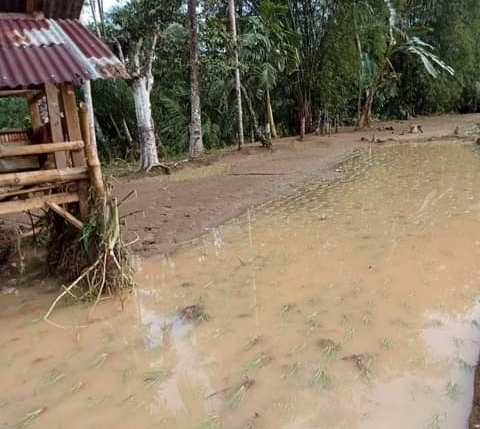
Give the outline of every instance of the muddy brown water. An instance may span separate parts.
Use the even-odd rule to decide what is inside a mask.
[[[480,347],[480,156],[470,144],[432,144],[372,148],[356,152],[338,171],[345,171],[344,178],[332,183],[309,183],[290,196],[271,201],[189,243],[174,253],[141,263],[138,274],[139,287],[122,312],[118,302],[104,302],[87,322],[88,307],[77,306],[56,310],[53,319],[61,328],[43,322],[41,317],[55,296],[44,290],[48,281],[8,277],[4,282],[0,302],[0,428],[99,429],[119,428],[240,429],[440,428],[461,429],[466,425],[471,404],[473,371]],[[40,283],[40,287],[25,287],[18,283]],[[195,312],[178,310],[196,304]]]

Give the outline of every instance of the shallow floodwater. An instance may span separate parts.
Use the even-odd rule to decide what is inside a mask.
[[[60,328],[41,321],[41,317],[55,297],[41,288],[25,289],[9,279],[0,298],[0,428],[139,429],[384,429],[465,428],[471,404],[473,373],[480,345],[480,155],[468,144],[431,144],[371,148],[357,152],[337,170],[341,178],[333,183],[309,183],[293,195],[272,201],[182,247],[178,252],[143,263],[137,275],[139,287],[122,312],[120,302],[104,302],[88,319],[89,308],[76,306],[57,310],[52,319]]]

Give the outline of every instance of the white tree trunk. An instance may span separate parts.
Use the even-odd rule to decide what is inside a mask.
[[[191,111],[190,134],[190,140],[189,151],[191,157],[196,157],[202,154],[204,150],[202,134],[201,109],[199,79],[199,69],[198,40],[197,23],[196,0],[188,0],[188,9],[190,32],[190,56],[191,78]]]
[[[139,134],[140,156],[140,168],[143,170],[148,170],[159,164],[158,154],[156,145],[154,127],[151,104],[150,95],[152,85],[147,76],[139,76],[132,82],[132,90],[134,101]]]
[[[244,142],[243,117],[242,97],[241,92],[240,66],[239,62],[238,45],[238,40],[236,23],[236,19],[235,0],[229,0],[229,17],[234,45],[235,78],[235,83],[237,99],[238,130],[239,138],[239,149],[243,146]]]

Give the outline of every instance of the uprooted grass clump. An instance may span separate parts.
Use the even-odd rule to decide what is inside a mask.
[[[81,230],[68,223],[61,217],[51,212],[46,215],[46,221],[49,238],[47,246],[47,261],[50,272],[58,275],[65,281],[70,283],[69,287],[64,287],[62,292],[52,306],[46,317],[50,314],[59,301],[63,299],[98,302],[102,297],[123,296],[134,287],[133,268],[127,244],[122,240],[121,221],[119,213],[119,203],[111,195],[111,191],[107,191],[105,197],[90,203],[91,210],[89,221],[84,224]]]

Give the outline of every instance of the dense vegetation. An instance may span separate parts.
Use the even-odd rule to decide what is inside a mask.
[[[93,86],[100,151],[104,157],[137,160],[141,155],[137,141],[141,141],[132,89],[141,76],[152,106],[152,120],[140,129],[151,128],[161,157],[188,152],[191,126],[192,77],[190,71],[196,48],[200,65],[199,88],[203,145],[207,150],[238,143],[237,96],[235,84],[235,51],[238,47],[245,141],[260,140],[262,135],[284,136],[313,132],[317,126],[320,112],[328,112],[331,118],[339,116],[341,123],[369,127],[371,118],[404,118],[421,114],[477,111],[480,94],[480,1],[469,0],[235,0],[239,44],[233,39],[226,1],[206,0],[182,0],[131,0],[107,13],[96,11],[95,30],[125,61],[132,73],[132,82],[97,81]],[[192,27],[198,24],[198,42],[192,45]],[[0,125],[12,122],[3,113]],[[192,8],[198,12],[192,25]]]

